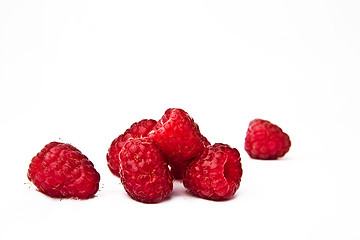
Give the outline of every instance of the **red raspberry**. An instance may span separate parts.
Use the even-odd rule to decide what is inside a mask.
[[[114,175],[118,177],[120,176],[119,171],[119,154],[127,139],[132,138],[139,138],[147,136],[147,135],[153,128],[157,122],[155,120],[149,119],[144,119],[140,121],[132,124],[129,129],[128,129],[122,134],[113,140],[107,154],[107,160],[108,166],[110,170]]]
[[[189,164],[185,172],[183,182],[184,186],[194,194],[200,197],[213,200],[224,200],[229,198],[234,195],[239,188],[242,174],[242,170],[240,154],[237,149],[233,148],[225,144],[218,143],[211,146],[206,147],[201,156]]]
[[[196,159],[197,158],[194,158],[189,160],[183,161],[168,161],[170,167],[175,179],[180,180],[182,180],[184,175],[184,173],[187,167],[192,161]],[[203,136],[202,137],[203,143],[205,147],[211,145],[209,141]]]
[[[161,201],[169,195],[173,188],[173,177],[160,151],[152,140],[147,137],[142,138],[132,138],[128,139],[120,152],[120,178],[126,192],[135,200],[146,203],[156,203]]]
[[[44,147],[37,155],[33,157],[28,170],[28,178],[39,190],[41,192],[51,197],[60,198],[71,198],[86,199],[94,196],[99,187],[100,175],[95,169],[91,161],[76,148],[69,144],[55,142],[51,142]]]
[[[154,141],[158,147],[169,161],[181,162],[182,161],[188,161],[196,157],[201,154],[204,148],[204,142],[207,141],[205,137],[201,135],[198,125],[194,121],[193,119],[188,113],[181,109],[173,108],[169,108],[155,126],[153,130],[149,133],[149,137]]]
[[[251,121],[248,128],[245,140],[245,150],[252,158],[266,160],[271,160],[276,159],[285,155],[289,151],[291,144],[290,138],[281,128],[274,124],[266,120],[256,119]]]

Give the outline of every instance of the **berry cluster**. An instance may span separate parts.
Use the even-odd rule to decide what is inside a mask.
[[[236,149],[224,144],[217,144],[211,145],[207,138],[202,135],[198,126],[190,115],[182,109],[169,108],[158,122],[146,119],[134,124],[112,142],[107,154],[108,166],[115,176],[119,176],[126,191],[133,199],[143,202],[152,203],[161,201],[171,193],[173,186],[173,178],[183,180],[184,186],[194,194],[200,197],[215,200],[227,199],[234,195],[239,187],[242,174],[240,154]]]
[[[223,200],[231,198],[239,188],[243,171],[239,151],[226,144],[218,143],[212,144],[201,133],[199,127],[188,113],[181,109],[175,108],[169,108],[159,120],[145,119],[131,125],[127,130],[112,141],[106,156],[108,166],[111,172],[120,179],[125,190],[131,198],[144,203],[156,203],[162,201],[172,192],[174,179],[182,180],[184,187],[196,196],[207,199],[216,200]],[[89,159],[77,149],[69,144],[53,142],[46,145],[32,160],[29,166],[28,177],[41,192],[52,197],[85,199],[93,197],[99,188],[100,176]],[[257,119],[250,122],[245,139],[245,149],[250,157],[263,160],[276,159],[285,155],[289,150],[291,143],[288,135],[277,126],[265,120]]]

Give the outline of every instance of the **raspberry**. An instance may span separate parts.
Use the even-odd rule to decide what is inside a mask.
[[[245,142],[245,149],[249,156],[256,159],[269,160],[273,160],[283,156],[289,151],[291,144],[290,138],[281,128],[274,124],[266,120],[259,119],[255,119],[250,122],[246,135]]]
[[[182,109],[173,108],[169,108],[155,126],[153,130],[149,133],[149,137],[155,142],[158,147],[169,161],[172,162],[188,161],[196,157],[201,154],[204,148],[204,142],[208,142],[206,138],[201,134],[198,126],[190,115]]]
[[[100,178],[100,174],[96,171],[92,162],[76,148],[69,144],[55,142],[51,142],[44,147],[37,155],[33,157],[28,170],[28,179],[37,187],[39,191],[51,197],[58,198],[69,198],[86,199],[94,196],[94,194],[98,191]]]
[[[144,119],[140,121],[132,124],[129,129],[128,129],[122,134],[113,140],[106,156],[109,169],[114,175],[118,177],[120,176],[119,171],[119,154],[127,139],[132,138],[138,138],[146,136],[153,128],[157,122],[155,120],[149,119]]]
[[[202,198],[214,200],[224,200],[229,198],[234,195],[239,188],[242,174],[242,170],[240,154],[237,149],[233,148],[225,144],[217,143],[212,146],[207,146],[201,156],[189,164],[185,172],[183,182],[184,186],[194,194]]]
[[[187,167],[192,161],[196,159],[197,158],[194,158],[189,160],[183,161],[168,161],[170,167],[175,179],[180,180],[184,179],[183,178],[184,173]],[[211,145],[209,141],[205,138],[207,137],[202,136],[202,140],[205,147]]]
[[[142,138],[132,138],[128,139],[120,152],[120,178],[126,192],[135,200],[146,203],[156,203],[161,201],[169,195],[173,188],[173,177],[160,151],[152,140],[147,137]]]

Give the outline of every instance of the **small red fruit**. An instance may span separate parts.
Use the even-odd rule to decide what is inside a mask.
[[[204,149],[204,142],[208,142],[206,138],[201,134],[198,126],[190,115],[182,109],[174,108],[169,108],[155,126],[153,130],[149,133],[149,137],[153,140],[168,160],[176,162],[188,161],[200,155]]]
[[[291,144],[290,138],[281,128],[274,124],[266,120],[259,119],[255,119],[250,122],[246,135],[245,142],[245,149],[249,156],[256,159],[269,160],[273,160],[282,157],[289,151]]]
[[[86,199],[94,196],[94,194],[98,191],[99,187],[100,175],[95,169],[91,161],[76,148],[69,144],[55,142],[51,142],[44,147],[37,155],[32,158],[27,175],[29,180],[37,187],[39,191],[51,197],[58,198],[69,198]]]
[[[147,137],[142,138],[132,138],[128,139],[120,152],[120,178],[126,192],[135,200],[146,203],[156,203],[161,201],[169,195],[173,189],[173,177],[160,151],[152,140]]]
[[[242,175],[242,170],[240,154],[237,149],[233,148],[225,144],[218,143],[211,146],[206,147],[201,156],[189,164],[185,172],[183,182],[184,186],[194,194],[202,198],[214,200],[224,200],[229,198],[235,194],[239,187]]]
[[[172,173],[175,179],[180,180],[182,180],[184,175],[184,173],[187,167],[192,161],[196,159],[196,157],[194,158],[189,160],[177,161],[167,161],[170,167]],[[207,138],[203,136],[201,136],[201,138],[205,147],[209,146],[211,145]]]
[[[106,157],[107,159],[107,163],[110,170],[114,175],[118,177],[120,176],[119,171],[119,154],[127,139],[132,138],[139,138],[147,136],[147,135],[153,128],[157,122],[155,120],[149,119],[144,119],[140,121],[132,124],[129,129],[128,129],[122,134],[113,140],[109,149]]]

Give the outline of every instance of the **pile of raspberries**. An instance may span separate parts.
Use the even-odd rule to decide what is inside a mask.
[[[158,203],[170,195],[173,189],[174,179],[182,181],[185,188],[189,190],[193,195],[210,200],[225,200],[231,198],[239,188],[243,171],[239,151],[226,144],[220,143],[211,144],[201,133],[199,127],[188,113],[178,108],[169,108],[164,114],[160,120],[145,119],[131,125],[127,130],[112,141],[106,156],[109,169],[115,176],[119,177],[125,190],[132,199],[145,203]],[[64,198],[87,199],[93,197],[99,189],[100,175],[95,169],[93,163],[75,147],[69,144],[56,142],[51,142],[44,147],[32,160],[29,166],[27,177],[41,192],[53,198]],[[260,119],[256,119],[250,122],[246,135],[245,144],[245,150],[251,158],[266,160],[275,159],[283,156],[289,151],[291,144],[289,137],[282,129],[268,121]]]

